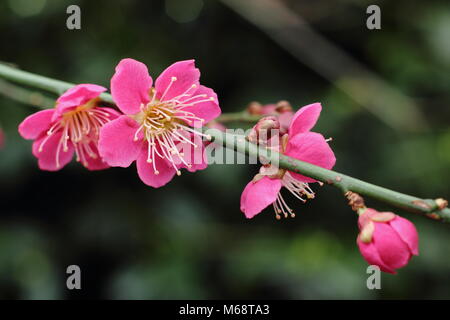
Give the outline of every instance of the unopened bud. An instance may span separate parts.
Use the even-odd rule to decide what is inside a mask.
[[[259,102],[253,101],[255,102],[251,102],[247,107],[247,112],[250,114],[254,115],[258,115],[262,114],[262,106]]]
[[[366,208],[363,213],[359,215],[358,224],[360,232],[357,238],[357,243],[361,253],[364,258],[370,265],[377,265],[383,272],[395,273],[396,269],[406,266],[413,255],[418,255],[419,251],[418,244],[418,234],[416,228],[410,221],[399,216],[391,212],[379,212],[371,208]]]
[[[247,140],[253,143],[267,142],[273,135],[275,133],[279,133],[280,125],[279,121],[278,121],[277,117],[273,116],[268,116],[260,119],[247,136]]]
[[[288,101],[284,100],[280,100],[276,105],[276,111],[279,113],[281,113],[293,111],[293,109],[291,105]]]

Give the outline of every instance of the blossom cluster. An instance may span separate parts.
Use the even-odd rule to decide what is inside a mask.
[[[193,60],[181,61],[170,66],[158,77],[154,84],[145,64],[132,59],[124,59],[116,66],[116,71],[111,80],[111,93],[119,110],[101,106],[100,94],[107,88],[92,84],[80,84],[65,92],[58,100],[54,109],[40,111],[26,118],[19,126],[19,132],[24,138],[33,140],[33,154],[38,160],[39,169],[55,171],[60,169],[70,162],[75,152],[77,161],[81,162],[88,170],[98,170],[113,167],[128,167],[135,161],[139,177],[144,183],[153,187],[161,187],[170,181],[182,169],[193,171],[204,169],[207,164],[203,161],[194,162],[191,158],[195,152],[184,152],[193,149],[203,152],[202,134],[193,128],[201,127],[221,114],[215,92],[199,83],[200,73]]]
[[[102,101],[101,96],[107,89],[94,84],[79,84],[68,90],[57,99],[55,108],[37,112],[24,119],[18,129],[23,138],[33,140],[32,153],[38,160],[39,169],[50,171],[60,170],[74,158],[89,170],[99,170],[111,167],[128,167],[135,162],[139,177],[146,185],[156,188],[164,186],[184,169],[192,172],[205,169],[208,164],[203,154],[209,137],[198,129],[206,126],[225,130],[224,126],[215,120],[221,113],[217,95],[212,89],[200,84],[200,72],[195,66],[194,60],[179,61],[166,68],[154,81],[143,63],[129,58],[120,61],[111,80],[111,93],[117,109],[107,105]],[[248,114],[262,116],[246,138],[251,142],[293,158],[327,169],[334,168],[336,158],[327,140],[322,134],[311,131],[318,120],[323,106],[318,102],[302,107],[295,114],[289,102],[281,101],[275,104],[264,105],[254,102],[247,107]],[[418,255],[418,237],[414,225],[409,221],[389,212],[378,212],[373,209],[367,209],[359,215],[360,232],[357,243],[364,258],[371,264],[378,265],[383,271],[392,273],[407,264],[412,255]],[[277,219],[296,216],[282,194],[282,188],[302,203],[316,196],[310,184],[321,183],[310,177],[281,168],[273,163],[263,163],[259,171],[245,187],[240,200],[240,207],[246,218],[252,218],[272,204]]]

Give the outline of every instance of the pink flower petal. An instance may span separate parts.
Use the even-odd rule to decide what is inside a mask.
[[[371,208],[366,208],[364,212],[358,216],[358,226],[360,230],[368,223],[371,221],[370,218],[372,216],[378,213],[379,212]]]
[[[75,108],[86,103],[91,100],[97,97],[103,92],[107,90],[106,88],[93,84],[79,84],[66,91],[66,92],[57,99],[56,111],[53,117],[53,120],[62,115],[63,113]]]
[[[149,92],[152,86],[153,81],[149,74],[146,65],[133,59],[128,58],[120,61],[120,62],[116,67],[116,71],[111,80],[111,92],[114,100],[121,111],[125,114],[135,114],[139,112],[141,103],[145,104],[149,102]]]
[[[142,148],[143,144],[142,140],[143,136],[141,131],[138,136],[138,141],[134,141],[135,134],[139,127],[139,124],[134,120],[127,116],[124,115],[104,125],[101,130],[98,147],[101,155],[105,162],[111,166],[128,167],[131,163],[137,159]]]
[[[105,107],[97,107],[94,109],[102,111],[110,115],[108,117],[109,120],[113,120],[117,118],[123,114],[116,110],[111,108]]]
[[[379,254],[376,247],[375,246],[372,242],[368,243],[365,243],[360,240],[358,235],[357,244],[362,255],[367,262],[371,265],[376,265],[384,272],[390,273],[392,274],[396,274],[396,271],[384,263]]]
[[[198,89],[192,96],[198,96],[198,98],[190,100],[185,104],[192,105],[187,107],[183,107],[182,111],[191,112],[197,117],[205,121],[193,120],[187,120],[187,122],[190,126],[197,127],[202,127],[206,123],[216,118],[221,114],[221,110],[218,104],[218,99],[216,93],[211,89],[207,87],[200,85]],[[180,100],[182,101],[190,98],[188,97],[184,98]],[[184,113],[180,113],[181,117]],[[212,101],[208,100],[212,98]]]
[[[205,153],[205,145],[200,136],[189,133],[184,133],[183,135],[198,147],[195,147],[188,143],[184,142],[177,145],[179,152],[183,155],[182,159],[183,159],[185,163],[175,155],[174,156],[175,163],[176,163],[178,168],[185,168],[190,172],[194,172],[198,170],[206,169],[208,165],[207,161],[207,157]],[[186,162],[190,166],[185,165]]]
[[[410,259],[411,255],[410,251],[407,245],[398,235],[393,228],[386,223],[375,223],[375,232],[374,230],[372,241],[376,248],[381,258],[386,265],[393,269],[397,269],[402,267],[406,265]]]
[[[171,181],[174,176],[176,172],[175,168],[167,163],[166,161],[158,156],[155,157],[155,164],[156,168],[159,172],[159,174],[155,174],[154,171],[153,164],[147,162],[147,154],[143,151],[138,158],[136,163],[138,174],[141,180],[146,184],[152,187],[157,188],[161,187]]]
[[[276,113],[277,105],[275,104],[269,104],[262,106],[261,113],[263,115],[272,115]]]
[[[96,156],[95,158],[88,156],[86,156],[86,160],[87,164],[83,164],[88,170],[92,171],[101,170],[109,168],[109,165],[105,162],[104,161],[99,154],[97,147],[92,141],[89,145],[89,146]]]
[[[269,205],[276,201],[277,197],[282,185],[280,179],[271,179],[267,177],[264,177],[256,182],[250,181],[245,188],[241,196],[241,210],[245,215],[249,219],[253,217],[259,213],[265,208]]]
[[[50,128],[51,124],[51,120],[54,113],[56,109],[49,109],[47,110],[43,110],[35,113],[31,115],[24,119],[20,125],[19,124],[18,130],[21,136],[25,139],[36,139],[40,135]]]
[[[173,98],[181,95],[189,90],[195,91],[195,89],[191,89],[192,85],[199,85],[200,71],[195,66],[195,60],[186,60],[184,61],[180,61],[173,64],[163,71],[161,75],[155,80],[155,88],[157,92],[157,98],[163,101],[167,101]],[[174,82],[173,79],[177,79]]]
[[[330,169],[334,166],[336,159],[332,150],[321,134],[313,132],[308,132],[306,133],[302,133],[289,138],[285,154],[294,158],[319,166],[323,168]],[[294,178],[303,182],[316,182],[316,180],[297,173],[291,172],[291,173]]]
[[[413,223],[408,220],[403,218],[399,216],[397,216],[392,220],[388,223],[397,233],[400,238],[407,244],[413,255],[419,255],[418,242],[418,234],[416,229]]]
[[[292,122],[289,129],[289,135],[292,139],[296,134],[300,133],[304,133],[310,131],[317,121],[319,117],[322,108],[320,103],[315,103],[303,107],[297,111],[293,117]]]
[[[68,149],[65,153],[63,150],[63,146],[60,143],[62,135],[62,131],[59,131],[50,136],[42,147],[41,151],[38,149],[41,145],[48,136],[46,135],[41,136],[40,138],[34,141],[33,146],[33,153],[38,159],[38,165],[41,170],[52,171],[57,171],[61,169],[70,162],[73,157],[74,149],[72,144],[69,140],[68,145]],[[57,163],[57,157],[59,160]]]
[[[289,128],[291,123],[294,116],[294,113],[290,111],[286,111],[279,115],[278,119],[280,124],[280,133],[283,134],[288,133]]]

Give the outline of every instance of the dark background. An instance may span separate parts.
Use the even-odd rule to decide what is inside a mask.
[[[291,15],[301,16],[313,30],[313,39],[289,29],[275,34],[226,4],[234,1],[169,0],[165,1],[101,1],[1,0],[0,5],[0,60],[15,64],[24,70],[75,83],[95,83],[108,87],[115,66],[122,58],[131,57],[146,63],[154,78],[167,66],[178,60],[194,58],[202,73],[202,83],[217,91],[223,112],[240,111],[253,99],[267,104],[286,98],[296,107],[318,101],[324,105],[316,130],[333,139],[332,146],[337,157],[336,170],[392,189],[426,198],[449,196],[450,160],[450,6],[448,1],[401,0],[397,1],[281,1]],[[31,142],[19,138],[17,127],[22,119],[38,109],[0,96],[0,125],[5,132],[5,146],[0,152],[0,298],[29,299],[101,298],[112,299],[188,299],[219,298],[331,299],[450,298],[450,230],[448,226],[399,210],[395,211],[416,223],[420,236],[421,253],[396,275],[382,274],[382,290],[367,290],[366,262],[362,258],[355,243],[357,232],[356,217],[336,188],[312,186],[318,192],[315,200],[302,204],[287,194],[287,199],[297,213],[297,218],[276,221],[271,207],[250,221],[239,210],[240,193],[259,167],[247,165],[213,165],[204,171],[193,174],[186,172],[161,189],[148,188],[138,178],[134,166],[90,173],[74,162],[57,173],[39,171],[31,152]],[[372,71],[362,79],[340,62],[339,57],[319,48],[314,40],[321,35],[360,67]],[[66,290],[66,267],[72,264],[80,265],[82,272],[82,291]],[[382,30],[366,29],[366,6],[375,3],[382,9]],[[82,13],[82,29],[70,31],[66,27],[66,7],[78,3]],[[370,205],[380,210],[395,209],[368,199]],[[289,43],[303,44],[301,51],[285,45]],[[338,74],[323,72],[324,65],[326,70],[337,68]],[[383,85],[371,85],[373,79],[381,79]],[[279,23],[275,18],[262,21]]]

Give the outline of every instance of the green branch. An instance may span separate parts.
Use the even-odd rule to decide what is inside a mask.
[[[262,157],[273,163],[277,164],[282,168],[310,177],[327,184],[337,187],[344,193],[352,191],[364,196],[368,196],[406,210],[417,213],[432,219],[450,223],[450,208],[440,208],[436,201],[429,199],[423,199],[397,192],[389,189],[374,185],[352,177],[330,170],[325,169],[284,155],[267,149],[248,142],[244,137],[222,132],[216,129],[208,129],[208,134],[210,134],[215,143],[247,155],[257,157]],[[74,84],[48,78],[23,71],[4,65],[0,65],[0,76],[11,81],[59,94],[74,86]],[[104,93],[100,98],[109,103],[113,103],[111,95]],[[227,116],[229,121],[239,121],[238,113]],[[21,101],[20,97],[18,98],[11,94],[8,97]]]
[[[55,105],[55,100],[47,97],[41,93],[29,90],[23,88],[0,79],[0,94],[15,100],[23,103],[28,104],[42,108],[53,108]]]
[[[66,91],[74,86],[75,84],[49,78],[31,73],[24,71],[18,69],[4,64],[0,64],[0,77],[10,81],[18,83],[32,87],[37,88],[60,95]],[[110,103],[114,103],[112,98],[110,94],[103,93],[100,97],[104,101]]]
[[[254,115],[250,114],[247,112],[237,112],[233,113],[225,113],[216,118],[215,121],[223,123],[228,122],[249,122],[253,123],[256,122],[264,116],[260,115]]]
[[[423,199],[401,193],[360,180],[334,171],[325,169],[311,164],[256,145],[248,142],[244,137],[222,132],[216,129],[209,129],[208,133],[215,142],[241,153],[251,156],[264,158],[272,163],[277,163],[279,167],[310,177],[327,184],[337,187],[344,193],[351,191],[379,200],[408,211],[424,215],[432,219],[450,223],[450,208],[439,209],[437,203],[431,199]]]

